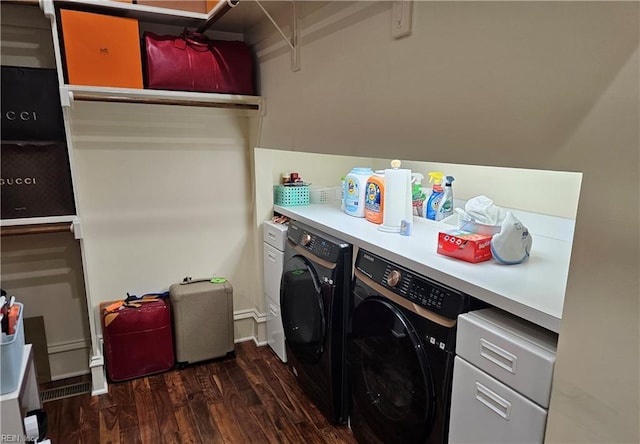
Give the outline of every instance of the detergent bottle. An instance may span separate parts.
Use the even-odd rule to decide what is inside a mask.
[[[366,181],[365,204],[365,219],[376,224],[382,224],[383,220],[384,202],[384,170],[378,170]]]
[[[452,176],[446,176],[444,189],[436,215],[436,220],[440,221],[453,214],[453,197],[452,182],[456,179]]]
[[[354,167],[345,177],[344,193],[345,195],[344,200],[345,206],[344,210],[346,214],[356,217],[365,218],[365,204],[366,182],[373,173],[373,169],[366,167]]]
[[[422,189],[422,181],[425,177],[419,173],[412,173],[412,212],[414,216],[424,217],[424,210],[426,197]]]
[[[441,199],[443,194],[442,179],[445,173],[439,172],[429,172],[428,174],[430,178],[428,182],[433,183],[432,192],[427,202],[426,213],[426,218],[432,220],[436,220],[436,217]]]

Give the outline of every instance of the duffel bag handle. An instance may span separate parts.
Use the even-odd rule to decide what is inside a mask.
[[[208,51],[210,47],[211,42],[209,38],[203,34],[191,31],[185,29],[180,36],[185,42],[195,50],[202,52]]]

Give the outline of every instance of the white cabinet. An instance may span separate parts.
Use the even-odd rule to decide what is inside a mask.
[[[543,443],[556,353],[557,335],[509,314],[493,308],[459,315],[453,381],[449,443],[502,443],[507,444],[526,443]]]
[[[284,262],[284,251],[287,235],[287,225],[277,224],[268,221],[263,224],[264,236],[264,251],[263,258],[264,278],[265,298],[267,309],[267,340],[268,344],[283,362],[287,361],[284,338],[284,334],[280,309],[280,283]]]

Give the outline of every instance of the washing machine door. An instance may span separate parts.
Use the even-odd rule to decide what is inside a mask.
[[[294,256],[285,263],[281,283],[281,313],[286,343],[290,351],[300,362],[308,364],[316,363],[320,358],[322,354],[327,325],[323,300],[323,294],[326,290],[320,281],[312,263],[306,258],[302,256]]]
[[[421,341],[408,320],[397,306],[383,297],[374,296],[363,300],[355,309],[352,319],[352,333],[349,339],[348,367],[352,390],[353,411],[351,426],[358,442],[377,443],[423,443],[431,431],[435,410],[435,395],[430,368]]]

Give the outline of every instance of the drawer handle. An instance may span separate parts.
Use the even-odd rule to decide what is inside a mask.
[[[481,356],[492,362],[502,368],[514,374],[516,373],[517,356],[482,338],[480,338],[481,346]]]
[[[276,255],[272,252],[267,252],[267,255],[270,260],[275,263],[276,261]]]
[[[275,240],[276,238],[275,234],[271,232],[267,232],[267,236],[271,239]]]
[[[511,403],[500,396],[477,381],[475,382],[476,388],[476,394],[475,396],[478,401],[506,420],[510,420],[511,407]]]

